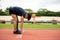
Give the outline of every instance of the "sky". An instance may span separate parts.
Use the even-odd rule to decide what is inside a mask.
[[[43,8],[53,11],[60,11],[60,0],[0,0],[0,9],[1,9],[5,10],[8,6],[9,7],[13,6],[12,7],[14,6],[18,6],[23,8],[24,9],[29,8],[33,10],[35,13],[38,9]]]

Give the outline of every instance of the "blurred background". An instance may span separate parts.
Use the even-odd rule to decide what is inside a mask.
[[[13,23],[13,19],[12,18],[9,14],[9,8],[14,6],[23,7],[21,8],[25,9],[25,11],[33,15],[32,16],[32,17],[30,21],[29,22],[25,19],[24,18],[24,23],[33,23],[31,24],[36,23],[51,23],[55,24],[60,23],[60,0],[0,0],[0,23]],[[18,15],[19,21],[20,24],[20,17]]]

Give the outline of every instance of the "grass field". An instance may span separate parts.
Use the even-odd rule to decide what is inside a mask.
[[[43,23],[39,24],[41,23],[37,24],[24,24],[24,27],[22,28],[26,29],[30,29],[28,28],[33,29],[60,29],[60,24],[55,24],[57,25],[52,24],[48,24],[44,23],[46,24]],[[13,28],[13,24],[1,24],[0,22],[0,28],[8,28],[12,29]],[[20,23],[18,26],[20,27]]]

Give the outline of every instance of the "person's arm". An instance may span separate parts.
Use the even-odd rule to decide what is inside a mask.
[[[21,27],[20,28],[22,33],[23,29],[24,17],[22,15],[21,20]]]

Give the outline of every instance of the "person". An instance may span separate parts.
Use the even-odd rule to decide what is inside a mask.
[[[10,7],[9,9],[9,13],[12,17],[13,19],[14,29],[13,33],[16,34],[22,34],[23,25],[24,21],[24,18],[28,19],[28,22],[31,18],[31,15],[29,13],[25,12],[25,10],[23,8],[19,7]],[[19,31],[18,26],[18,16],[21,16],[21,20],[20,18],[21,22],[21,26]]]
[[[33,13],[32,16],[32,24],[35,23],[36,19],[35,21],[36,16],[37,15]]]

